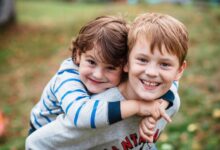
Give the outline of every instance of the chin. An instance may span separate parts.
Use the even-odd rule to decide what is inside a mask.
[[[90,90],[90,94],[91,93],[95,94],[103,92],[105,90],[99,89],[101,90]]]
[[[143,96],[139,96],[146,101],[152,101],[159,98],[158,97],[157,95],[141,95]]]
[[[147,101],[152,101],[156,99],[154,98],[147,98],[143,100]]]
[[[95,94],[99,92],[97,90],[89,89],[88,90],[90,93]]]
[[[90,93],[96,94],[101,92],[94,90],[90,90]]]

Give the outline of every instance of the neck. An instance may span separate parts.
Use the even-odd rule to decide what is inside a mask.
[[[118,86],[119,90],[126,100],[137,100],[141,98],[138,98],[138,97],[134,92],[130,85],[129,85],[128,81],[126,81],[122,83]]]

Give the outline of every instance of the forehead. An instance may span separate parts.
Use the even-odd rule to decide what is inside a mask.
[[[93,47],[91,50],[87,50],[84,54],[86,57],[90,57],[94,59],[98,62],[103,62],[104,60],[103,61],[102,51],[101,50],[96,48],[97,47]]]
[[[106,60],[104,54],[103,56],[103,51],[100,49],[98,48],[97,50],[94,46],[94,48],[85,52],[84,55],[86,58],[89,58],[96,62],[96,63],[101,64],[105,66],[113,66],[117,68],[121,66],[114,65],[113,62],[109,62]]]
[[[144,55],[147,54],[151,54],[158,53],[162,55],[167,55],[168,57],[168,55],[172,56],[177,57],[177,55],[168,50],[167,49],[165,45],[163,43],[160,47],[156,45],[152,48],[151,45],[151,43],[152,45],[151,40],[147,39],[148,38],[139,37],[136,41],[132,49],[130,54],[133,53],[139,53]]]

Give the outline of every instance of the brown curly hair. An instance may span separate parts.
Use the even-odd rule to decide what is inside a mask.
[[[102,61],[106,63],[111,64],[117,67],[119,66],[123,66],[127,61],[127,54],[128,50],[127,41],[128,27],[126,21],[119,17],[109,16],[101,16],[89,22],[84,26],[82,27],[77,36],[76,39],[71,42],[70,50],[72,51],[72,57],[73,61],[76,60],[77,51],[80,54],[93,49],[93,48],[97,48],[99,49],[101,53],[98,53]]]

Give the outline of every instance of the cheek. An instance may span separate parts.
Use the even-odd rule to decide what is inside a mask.
[[[79,70],[79,75],[81,80],[84,82],[85,76],[85,74],[83,70]]]
[[[82,65],[79,69],[79,73],[81,78],[85,78],[86,75],[90,74],[91,71],[92,70],[87,67],[82,67]]]
[[[109,75],[109,79],[112,83],[112,84],[116,85],[115,86],[119,84],[121,79],[121,73],[123,72],[120,71]]]
[[[145,70],[144,69],[146,68],[143,68],[138,65],[131,65],[130,67],[129,74],[136,76],[144,72]]]
[[[80,63],[79,70],[81,72],[91,72],[92,68],[89,64],[84,61]]]
[[[162,76],[162,78],[165,80],[163,81],[170,82],[174,81],[176,76],[176,72],[175,72],[169,71],[171,72],[164,72]]]

